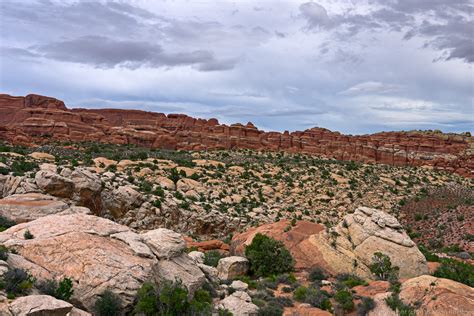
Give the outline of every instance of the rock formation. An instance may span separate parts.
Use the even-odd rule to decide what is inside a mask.
[[[259,150],[298,152],[314,154],[337,159],[381,163],[402,166],[417,166],[428,165],[474,178],[473,137],[454,134],[411,132],[385,132],[369,135],[353,136],[345,135],[322,128],[314,128],[303,131],[289,132],[266,132],[259,130],[252,124],[233,124],[229,126],[221,124],[215,119],[198,119],[180,114],[166,114],[132,110],[104,109],[67,109],[63,102],[53,98],[35,95],[16,97],[3,94],[0,98],[0,138],[18,144],[44,143],[52,140],[67,141],[94,141],[119,144],[134,144],[147,147],[170,149],[197,150],[212,149],[232,149],[245,148]]]
[[[471,315],[474,311],[474,289],[468,286],[448,279],[438,278],[428,275],[424,275],[407,280],[402,283],[399,296],[404,303],[416,306],[416,315],[428,316],[447,315]],[[398,314],[390,309],[385,302],[385,298],[390,297],[391,292],[375,294],[374,299],[376,303],[375,309],[369,312],[369,316],[391,315],[395,316]]]
[[[295,268],[300,270],[318,266],[334,274],[347,273],[354,273],[369,280],[374,277],[371,273],[369,267],[375,252],[381,252],[389,256],[393,265],[400,267],[400,277],[405,278],[415,277],[427,273],[428,269],[425,258],[402,228],[398,221],[393,216],[378,210],[359,206],[354,213],[346,216],[342,222],[327,232],[321,225],[302,221],[297,222],[295,226],[291,226],[290,221],[281,221],[276,223],[264,225],[233,237],[231,247],[231,252],[237,254],[243,254],[245,246],[250,244],[256,233],[261,233],[272,237],[283,242],[290,251],[296,262]]]
[[[332,229],[310,237],[309,241],[317,247],[323,258],[335,273],[353,273],[368,278],[373,277],[369,269],[374,253],[379,252],[389,256],[393,265],[400,268],[399,274],[400,278],[409,278],[428,273],[426,259],[403,229],[395,217],[378,210],[365,207],[360,207],[352,214],[347,215],[341,223]]]
[[[0,234],[0,243],[17,252],[8,256],[8,263],[10,267],[26,269],[39,281],[50,279],[72,278],[74,285],[74,294],[71,301],[76,305],[91,310],[97,296],[106,289],[111,290],[120,297],[127,307],[133,303],[137,289],[146,281],[174,280],[180,278],[191,294],[206,282],[205,275],[189,256],[184,253],[185,243],[183,239],[179,240],[179,235],[166,229],[160,229],[143,234],[134,233],[127,227],[93,215],[74,214],[72,215],[49,215],[30,222],[14,226]],[[24,239],[23,234],[27,229],[33,235],[34,239]]]
[[[228,230],[233,231],[238,225],[238,219],[219,214],[215,211],[203,214],[190,210],[181,209],[174,201],[164,202],[161,210],[150,203],[154,199],[138,191],[137,186],[132,186],[122,178],[124,182],[120,185],[111,185],[109,181],[102,186],[103,180],[109,180],[102,174],[93,173],[90,168],[78,167],[73,170],[63,167],[58,175],[56,165],[48,164],[40,164],[40,170],[31,177],[23,176],[0,175],[0,215],[18,223],[30,221],[47,215],[58,214],[92,213],[96,215],[108,214],[118,221],[139,230],[149,230],[158,227],[166,227],[180,232],[193,233],[201,235],[211,235]],[[136,222],[130,222],[133,218]],[[223,250],[229,249],[223,246]]]

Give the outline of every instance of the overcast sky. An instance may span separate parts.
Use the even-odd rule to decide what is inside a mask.
[[[204,118],[216,117],[223,123],[252,121],[260,128],[267,130],[302,130],[316,126],[353,134],[359,134],[390,130],[437,129],[460,132],[474,130],[474,0],[324,0],[311,2],[294,0],[242,1],[164,1],[154,0],[105,1],[1,0],[0,5],[0,92],[18,95],[34,93],[52,96],[64,100],[69,107],[99,107],[132,108],[169,113],[181,113]]]

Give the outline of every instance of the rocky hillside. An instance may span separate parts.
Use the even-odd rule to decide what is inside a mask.
[[[33,218],[36,211],[43,215],[41,205],[62,209],[73,206],[86,206],[96,214],[140,230],[164,227],[201,238],[224,238],[235,231],[283,219],[294,220],[306,220],[332,227],[356,207],[368,205],[397,215],[406,202],[424,198],[431,188],[447,186],[464,188],[468,191],[472,190],[473,181],[450,173],[440,172],[425,168],[412,168],[340,162],[335,160],[315,159],[312,155],[255,152],[251,150],[198,152],[193,153],[156,150],[126,146],[86,144],[71,144],[26,148],[3,146],[4,151],[0,156],[0,197],[5,198],[0,203],[0,213],[9,214],[19,221]],[[467,199],[459,202],[472,209]],[[25,213],[27,206],[35,211]],[[406,212],[402,218],[411,218]],[[18,214],[12,212],[18,208]]]
[[[25,147],[0,143],[0,315],[99,315],[233,315],[238,316],[273,315],[440,315],[451,313],[466,315],[474,313],[474,275],[472,255],[473,179],[425,167],[405,167],[321,159],[309,154],[247,150],[193,152],[161,150],[142,147],[81,142],[51,142],[47,146]],[[430,226],[438,226],[434,237]]]
[[[473,138],[469,135],[447,134],[432,132],[384,132],[370,135],[356,136],[345,135],[320,128],[314,128],[303,131],[277,133],[258,130],[252,123],[225,125],[221,124],[215,119],[197,119],[181,114],[166,114],[131,110],[101,109],[97,110],[77,109],[68,109],[61,100],[35,95],[29,95],[25,97],[15,97],[7,95],[0,95],[0,138],[17,144],[46,143],[52,140],[69,141],[95,141],[118,144],[134,144],[150,148],[180,149],[188,150],[227,149],[249,149],[271,151],[284,151],[294,153],[308,153],[345,161],[373,162],[399,166],[431,166],[474,178]]]

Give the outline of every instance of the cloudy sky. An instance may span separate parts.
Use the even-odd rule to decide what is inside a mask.
[[[133,108],[169,113],[182,113],[205,118],[215,117],[224,123],[251,121],[264,130],[301,130],[316,126],[353,134],[409,129],[438,129],[457,132],[474,130],[474,0],[323,0],[311,2],[294,0],[192,1],[151,0],[105,1],[1,0],[0,5],[0,92],[16,95],[35,93],[53,96],[64,100],[69,107],[100,107]]]

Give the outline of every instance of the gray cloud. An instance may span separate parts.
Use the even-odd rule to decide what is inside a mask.
[[[348,10],[338,14],[329,14],[324,6],[314,2],[302,3],[299,8],[301,15],[307,22],[306,30],[333,30],[337,40],[345,41],[350,40],[354,36],[363,31],[373,32],[384,29],[396,32],[405,32],[404,38],[408,40],[414,37],[419,37],[426,41],[425,47],[429,46],[441,52],[441,59],[447,60],[454,59],[460,59],[468,63],[474,62],[474,22],[473,17],[474,3],[469,0],[443,0],[421,1],[407,1],[403,0],[381,1],[371,1],[379,6],[363,14],[354,13],[354,10]]]
[[[381,0],[354,1],[336,0],[320,0],[307,4],[288,0],[258,4],[257,11],[253,2],[220,2],[176,0],[170,1],[141,1],[110,0],[90,1],[64,0],[0,0],[0,91],[17,95],[36,93],[58,97],[71,106],[136,108],[149,110],[179,112],[200,117],[215,117],[226,123],[253,121],[256,126],[270,130],[299,130],[318,125],[347,133],[364,133],[395,129],[442,128],[448,131],[473,130],[472,66],[464,64],[472,61],[472,5],[467,1],[449,0],[413,1]]]
[[[111,68],[118,66],[134,69],[140,67],[153,67],[172,66],[195,65],[200,71],[226,70],[232,69],[238,60],[216,60],[213,54],[209,51],[199,50],[187,52],[166,53],[160,45],[139,41],[116,40],[102,36],[85,36],[73,40],[69,40],[34,46],[32,49],[46,58],[62,61],[73,62],[91,65],[95,67],[104,68]]]

